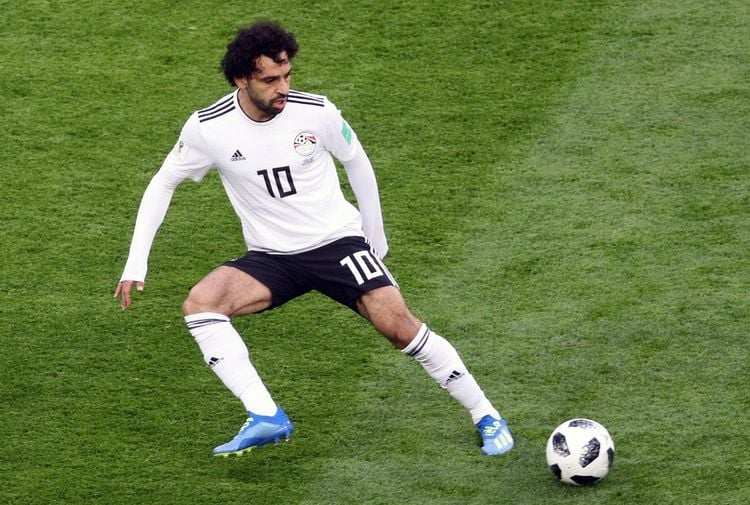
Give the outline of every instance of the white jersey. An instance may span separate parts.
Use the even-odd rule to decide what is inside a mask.
[[[363,236],[359,211],[344,198],[332,155],[344,163],[354,157],[358,143],[355,134],[336,107],[323,96],[290,91],[284,111],[267,122],[255,122],[241,111],[236,90],[209,107],[196,112],[187,121],[176,145],[162,167],[178,177],[200,181],[212,167],[217,169],[229,199],[241,222],[245,242],[249,250],[278,253],[293,253],[306,251],[345,236]]]
[[[149,252],[156,233],[163,220],[175,189],[185,179],[201,181],[212,168],[217,170],[230,202],[240,219],[247,249],[278,254],[291,254],[311,250],[346,236],[365,236],[381,258],[387,251],[377,186],[371,165],[354,132],[334,105],[324,96],[290,91],[284,110],[267,122],[255,122],[240,109],[237,90],[210,106],[195,112],[186,122],[178,140],[147,188],[141,201],[128,259],[121,279],[141,281],[145,278]],[[344,198],[333,157],[343,164],[359,205],[359,210]]]

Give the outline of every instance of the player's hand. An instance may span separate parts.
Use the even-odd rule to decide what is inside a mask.
[[[127,309],[131,303],[131,290],[134,283],[138,292],[142,292],[144,289],[144,282],[140,281],[123,280],[118,283],[114,293],[114,298],[120,298],[120,304],[123,310]]]

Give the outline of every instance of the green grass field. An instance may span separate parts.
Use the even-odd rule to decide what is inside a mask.
[[[287,2],[137,2],[0,1],[0,78],[2,184],[0,188],[0,503],[5,504],[566,504],[750,504],[750,260],[750,7],[745,0],[567,1]],[[146,290],[125,313],[111,296],[125,261],[139,198],[190,113],[228,92],[217,65],[237,27],[262,16],[281,20],[301,40],[293,87],[330,96],[357,131],[377,170],[391,251],[387,260],[414,312],[453,342],[483,387],[510,422],[518,446],[502,458],[485,458],[467,414],[412,361],[395,351],[359,317],[314,293],[271,312],[235,321],[266,384],[293,419],[297,430],[291,442],[227,461],[211,458],[211,449],[235,433],[243,419],[242,407],[205,366],[181,319],[180,304],[192,282],[244,249],[239,226],[216,177],[180,186],[152,251]],[[586,416],[609,427],[618,449],[611,475],[593,488],[572,488],[556,482],[546,468],[544,446],[552,428],[567,418]]]

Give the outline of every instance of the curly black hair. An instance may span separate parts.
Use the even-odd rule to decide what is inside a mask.
[[[227,81],[231,86],[235,86],[235,78],[250,77],[257,69],[257,61],[260,56],[267,56],[280,64],[279,55],[285,51],[290,61],[296,54],[298,50],[298,45],[294,34],[287,31],[276,22],[268,20],[261,20],[248,27],[239,30],[234,40],[228,44],[226,53],[221,62],[221,68]]]

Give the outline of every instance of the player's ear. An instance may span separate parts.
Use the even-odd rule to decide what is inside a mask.
[[[250,78],[244,77],[235,77],[234,80],[236,86],[241,89],[247,87],[249,79]]]

